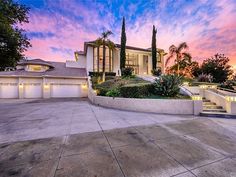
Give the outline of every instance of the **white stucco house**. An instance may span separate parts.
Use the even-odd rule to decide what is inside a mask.
[[[93,41],[84,43],[84,51],[75,52],[75,60],[69,60],[64,63],[60,62],[55,62],[45,61],[41,59],[26,60],[20,61],[14,71],[8,71],[0,72],[0,98],[47,98],[70,97],[87,97],[88,93],[87,81],[89,72],[96,71],[102,71],[102,60],[103,56],[102,47],[96,47]],[[143,75],[151,75],[152,64],[151,53],[151,49],[147,49],[129,46],[126,46],[126,67],[134,67],[134,74]],[[120,45],[117,44],[114,50],[106,49],[106,57],[105,68],[106,72],[114,72],[118,75],[120,75]],[[164,73],[164,58],[165,52],[161,49],[157,49],[157,68],[160,68]]]
[[[151,48],[146,48],[148,49],[130,46],[126,46],[126,66],[134,68],[134,74],[141,75],[151,75],[152,65],[152,63]],[[87,73],[91,71],[102,71],[103,54],[103,50],[102,46],[98,47],[96,46],[94,41],[89,41],[91,42],[85,42],[84,45],[84,50],[75,52],[76,61],[80,63],[82,67],[83,63],[86,67]],[[120,45],[118,44],[117,43],[115,49],[111,50],[107,47],[106,48],[106,56],[105,71],[108,72],[114,72],[118,75],[120,75]],[[166,54],[163,49],[157,49],[157,68],[161,69],[163,74],[164,72],[164,55]]]

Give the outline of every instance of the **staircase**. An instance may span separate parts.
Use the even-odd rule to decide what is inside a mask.
[[[212,117],[229,118],[236,118],[236,115],[232,115],[228,114],[226,110],[221,106],[216,105],[216,103],[212,102],[211,101],[206,99],[207,98],[203,98],[203,112],[200,113],[200,116],[208,117]]]

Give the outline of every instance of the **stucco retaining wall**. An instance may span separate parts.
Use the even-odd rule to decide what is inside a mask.
[[[116,98],[100,96],[97,96],[95,92],[90,88],[88,93],[88,97],[91,102],[96,105],[112,108],[124,110],[134,111],[141,112],[148,112],[152,113],[169,114],[190,115],[199,115],[199,114],[202,110],[202,101],[200,100],[195,101],[193,100],[188,100],[166,99],[146,99],[124,98]]]

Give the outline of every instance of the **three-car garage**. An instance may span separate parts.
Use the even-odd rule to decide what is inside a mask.
[[[44,77],[40,78],[36,78],[18,77],[19,78],[5,77],[6,78],[1,77],[0,80],[0,98],[54,98],[77,97],[87,97],[87,81],[86,79],[76,78],[48,78]]]

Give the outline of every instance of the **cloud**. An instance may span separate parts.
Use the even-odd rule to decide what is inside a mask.
[[[168,51],[169,46],[173,44],[177,45],[182,42],[187,42],[190,46],[189,50],[195,59],[200,61],[218,52],[224,53],[231,58],[231,63],[236,65],[236,29],[236,4],[234,0],[216,0],[170,1],[169,0],[159,1],[154,0],[148,1],[96,1],[64,0],[52,1],[46,0],[43,5],[33,7],[30,14],[30,23],[23,26],[31,39],[33,47],[26,52],[26,56],[33,58],[41,58],[49,60],[64,61],[67,59],[73,59],[73,51],[78,50],[82,50],[84,41],[94,40],[99,36],[102,31],[108,29],[112,30],[114,34],[111,39],[119,43],[122,17],[126,16],[126,24],[127,44],[135,46],[148,48],[151,45],[152,25],[156,25],[158,30],[157,37],[157,46]]]

